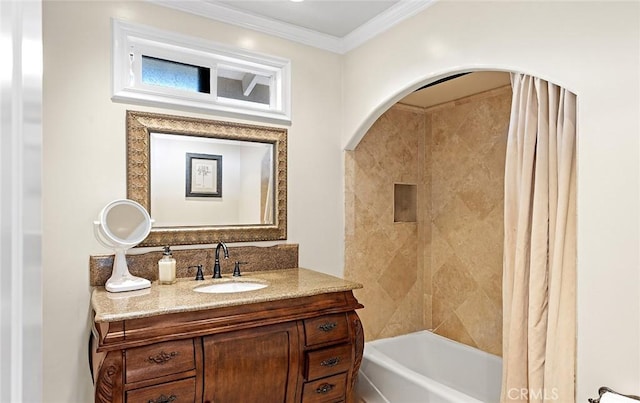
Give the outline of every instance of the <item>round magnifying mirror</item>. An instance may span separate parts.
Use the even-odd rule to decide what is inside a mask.
[[[126,251],[142,242],[150,233],[152,221],[147,211],[137,202],[126,199],[120,199],[107,204],[99,214],[99,220],[93,223],[97,240],[106,247],[114,249],[115,253],[114,263],[111,277],[107,281],[105,285],[106,290],[110,292],[118,292],[138,290],[150,287],[151,283],[149,280],[131,275],[126,262]]]

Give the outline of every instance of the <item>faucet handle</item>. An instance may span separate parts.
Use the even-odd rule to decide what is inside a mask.
[[[242,264],[246,264],[249,262],[244,262],[236,261],[235,264],[233,275],[233,277],[239,277],[241,276],[240,269],[240,265]]]
[[[197,272],[195,280],[201,281],[199,280],[204,280],[203,270],[202,265],[197,265],[195,266],[190,266],[187,268],[197,268]]]

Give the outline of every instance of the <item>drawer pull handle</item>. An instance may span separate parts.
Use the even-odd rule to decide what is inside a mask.
[[[332,367],[336,366],[340,361],[340,358],[338,357],[335,357],[328,359],[321,362],[320,364],[321,366]]]
[[[317,394],[324,394],[329,392],[335,388],[335,385],[326,383],[324,383],[317,388],[316,391]]]
[[[160,364],[164,364],[166,363],[178,355],[178,352],[172,351],[174,352],[168,353],[162,351],[161,352],[154,356],[149,356],[147,360],[148,362],[153,363]]]
[[[327,332],[331,331],[337,327],[337,323],[335,322],[326,322],[328,323],[324,323],[318,326],[318,329],[323,330],[321,331]]]
[[[163,394],[155,400],[153,399],[148,400],[148,403],[169,403],[174,401],[177,399],[176,395],[173,394],[168,397]]]

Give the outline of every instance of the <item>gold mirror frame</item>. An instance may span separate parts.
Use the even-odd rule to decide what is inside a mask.
[[[150,214],[150,133],[158,133],[270,143],[274,145],[274,177],[275,193],[274,224],[252,225],[161,227],[151,229],[151,233],[139,246],[187,245],[198,244],[213,244],[220,241],[231,242],[278,240],[286,239],[287,185],[287,130],[282,128],[266,127],[196,118],[132,111],[127,111],[126,116],[127,150],[127,198],[139,202]]]

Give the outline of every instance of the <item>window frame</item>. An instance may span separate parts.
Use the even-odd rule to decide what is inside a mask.
[[[112,101],[208,112],[216,112],[220,114],[240,115],[261,120],[273,120],[291,123],[291,87],[290,82],[291,60],[249,51],[197,38],[118,20],[112,18]],[[187,64],[210,69],[210,94],[162,86],[146,84],[142,82],[142,55],[170,61]],[[270,101],[269,105],[250,101],[221,97],[217,93],[218,67],[270,77],[269,93]]]

